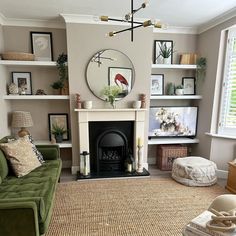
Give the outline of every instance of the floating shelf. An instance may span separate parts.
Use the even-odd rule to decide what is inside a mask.
[[[5,95],[4,94],[3,99],[8,100],[69,100],[69,96],[67,95]]]
[[[152,64],[152,68],[155,69],[155,68],[158,69],[195,69],[198,67],[195,65],[191,65],[175,64]]]
[[[150,96],[150,99],[153,100],[180,100],[193,99],[197,100],[198,99],[202,99],[202,96],[200,95],[178,95],[180,96],[176,95],[163,95],[158,96]]]
[[[13,66],[41,66],[54,67],[56,66],[56,62],[52,61],[25,61],[9,60],[0,60],[0,65]]]
[[[61,148],[71,148],[72,146],[72,145],[71,141],[64,141],[61,143],[55,143]],[[49,140],[36,140],[34,143],[37,145],[54,145],[56,144],[52,144]]]
[[[195,139],[187,138],[153,138],[149,140],[148,141],[148,145],[165,144],[184,144],[199,143],[199,139],[193,138]]]

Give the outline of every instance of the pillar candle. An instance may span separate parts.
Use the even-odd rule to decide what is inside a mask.
[[[139,136],[138,141],[138,146],[142,146],[142,140]]]

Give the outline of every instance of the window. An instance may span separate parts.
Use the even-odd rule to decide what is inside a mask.
[[[229,135],[236,136],[236,28],[229,29],[226,49],[225,61],[224,74],[223,86],[222,88],[221,107],[219,121],[219,128],[218,133],[224,135]]]

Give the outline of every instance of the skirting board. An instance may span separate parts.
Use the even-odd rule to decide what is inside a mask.
[[[227,179],[228,177],[228,171],[222,170],[216,170],[216,174],[218,178],[223,179]]]
[[[72,166],[71,169],[71,171],[74,176],[75,173],[76,175],[79,170],[79,166]],[[143,163],[143,167],[147,170],[148,170],[148,163]]]

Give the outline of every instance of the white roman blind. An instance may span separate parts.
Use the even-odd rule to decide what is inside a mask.
[[[225,60],[224,77],[222,90],[221,105],[219,124],[219,132],[217,133],[224,135],[232,135],[236,137],[236,28],[229,29],[226,50]]]

